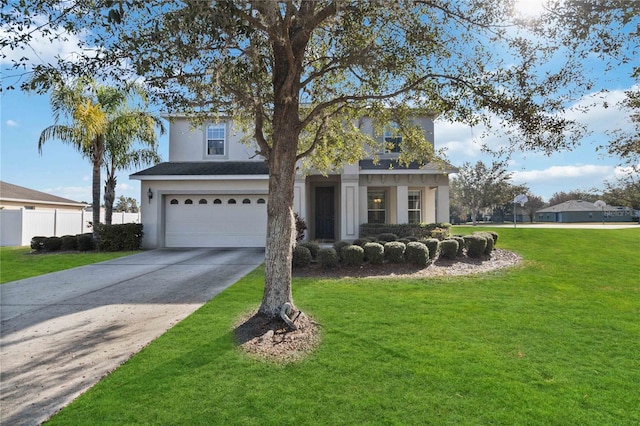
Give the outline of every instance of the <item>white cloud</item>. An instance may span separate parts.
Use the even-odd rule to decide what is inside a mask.
[[[92,190],[91,186],[58,186],[60,187],[48,188],[43,190],[43,192],[80,202],[84,201],[90,203],[92,199]]]
[[[578,181],[582,179],[587,179],[594,178],[603,179],[614,171],[613,166],[608,166],[587,164],[581,165],[552,166],[548,168],[540,170],[517,171],[513,171],[512,177],[513,183],[520,184],[545,183],[557,182],[559,186],[568,180],[573,180]]]
[[[11,119],[7,119],[9,120],[6,120],[5,124],[10,127],[17,127],[19,126],[18,122]]]
[[[617,129],[630,130],[632,125],[629,119],[629,112],[620,107],[620,102],[626,98],[625,91],[635,88],[632,88],[624,90],[620,89],[606,92],[598,92],[590,93],[582,97],[572,105],[566,112],[565,117],[576,121],[587,126],[588,130],[597,133],[603,134]]]
[[[4,65],[10,64],[14,61],[24,62],[23,57],[27,57],[27,62],[31,64],[50,63],[55,63],[57,57],[72,61],[76,60],[81,52],[86,54],[88,50],[95,50],[80,46],[90,33],[84,29],[77,34],[71,34],[60,28],[54,31],[59,37],[50,41],[50,36],[43,33],[42,29],[48,29],[48,18],[41,16],[35,16],[33,19],[33,25],[22,29],[21,33],[27,33],[32,32],[32,37],[27,46],[20,49],[5,49],[6,57],[0,58],[0,62]],[[6,24],[0,28],[0,38],[13,39],[17,38],[20,34]]]

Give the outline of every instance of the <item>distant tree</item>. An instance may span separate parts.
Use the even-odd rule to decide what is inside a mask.
[[[532,224],[534,221],[536,212],[546,206],[546,204],[542,198],[542,197],[528,193],[527,196],[528,201],[525,204],[523,208],[526,214],[529,215],[530,221]]]
[[[114,208],[116,212],[135,213],[139,213],[139,208],[136,199],[130,197],[120,196]]]
[[[630,207],[637,210],[640,210],[640,166],[635,166],[628,169],[626,174],[613,181],[609,181],[605,182],[605,189],[601,199],[609,205]]]
[[[529,188],[525,185],[515,185],[508,181],[503,181],[498,184],[494,191],[495,194],[492,205],[488,206],[492,209],[492,221],[502,222],[513,217],[513,200],[519,195],[529,193]]]
[[[600,195],[594,192],[590,192],[578,190],[572,190],[568,192],[560,191],[553,194],[548,203],[551,206],[559,204],[567,201],[574,200],[579,200],[593,202],[597,201],[600,197]]]
[[[451,196],[454,203],[460,206],[470,213],[474,226],[477,222],[477,217],[480,210],[484,208],[494,208],[505,203],[505,189],[509,187],[510,174],[506,170],[502,163],[494,163],[488,168],[483,162],[479,161],[474,165],[465,162],[458,172],[451,180]]]

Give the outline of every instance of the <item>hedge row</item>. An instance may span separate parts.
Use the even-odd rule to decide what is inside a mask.
[[[102,251],[128,251],[139,250],[142,244],[143,230],[143,225],[136,223],[124,223],[126,224],[106,225],[100,224],[95,230],[98,241],[98,249]]]
[[[128,224],[108,225],[100,225],[94,228],[96,239],[93,233],[89,233],[73,235],[67,235],[60,237],[50,237],[36,236],[31,239],[30,245],[32,250],[51,252],[62,250],[67,251],[91,251],[97,249],[101,251],[128,251],[139,250],[141,246],[143,233],[142,224],[126,223]]]
[[[61,250],[68,251],[90,251],[95,250],[96,244],[92,233],[84,233],[86,234],[68,235],[60,237],[54,237],[34,236],[31,240],[30,245],[31,249],[40,252],[52,252]]]
[[[422,266],[428,266],[437,255],[441,258],[454,260],[465,255],[469,257],[479,257],[491,254],[499,235],[494,232],[478,232],[471,235],[459,236],[453,236],[441,241],[435,238],[424,238],[415,242],[416,237],[385,241],[388,236],[391,240],[391,235],[379,234],[374,242],[367,238],[361,238],[351,243],[344,241],[335,242],[332,248],[321,248],[317,242],[301,243],[294,248],[293,255],[293,267],[305,267],[311,264],[314,260],[323,267],[328,268],[336,267],[341,264],[347,266],[359,266],[365,263],[375,264],[392,263],[410,263]]]
[[[425,238],[435,238],[442,240],[448,237],[451,224],[447,223],[436,223],[426,224],[422,223],[416,224],[384,224],[366,223],[360,225],[360,236],[368,238],[377,237],[382,234],[391,234],[396,236],[396,239],[409,237],[413,237],[418,239]]]

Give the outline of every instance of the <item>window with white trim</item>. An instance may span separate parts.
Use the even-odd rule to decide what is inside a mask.
[[[408,190],[408,223],[421,223],[421,191],[417,190]]]
[[[400,133],[400,129],[397,123],[392,123],[386,127],[384,133],[384,139],[386,146],[385,153],[400,153],[400,145],[402,141],[402,136]]]
[[[226,129],[225,124],[209,124],[206,129],[206,148],[207,156],[225,156],[226,138]]]
[[[367,197],[368,223],[386,223],[386,195],[385,191],[381,190],[373,190],[368,192]]]

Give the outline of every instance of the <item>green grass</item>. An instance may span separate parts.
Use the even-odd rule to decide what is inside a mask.
[[[90,252],[68,253],[61,253],[31,254],[31,249],[28,247],[0,247],[0,284],[31,277],[90,264],[124,256],[136,253],[137,252]]]
[[[322,345],[302,362],[284,365],[255,361],[235,348],[231,332],[233,322],[260,301],[263,272],[256,270],[188,317],[54,417],[50,424],[269,425],[275,424],[440,425],[640,425],[640,230],[502,229],[498,246],[518,251],[525,259],[523,266],[479,276],[415,280],[325,279],[295,279],[293,288],[296,304],[322,323]]]

